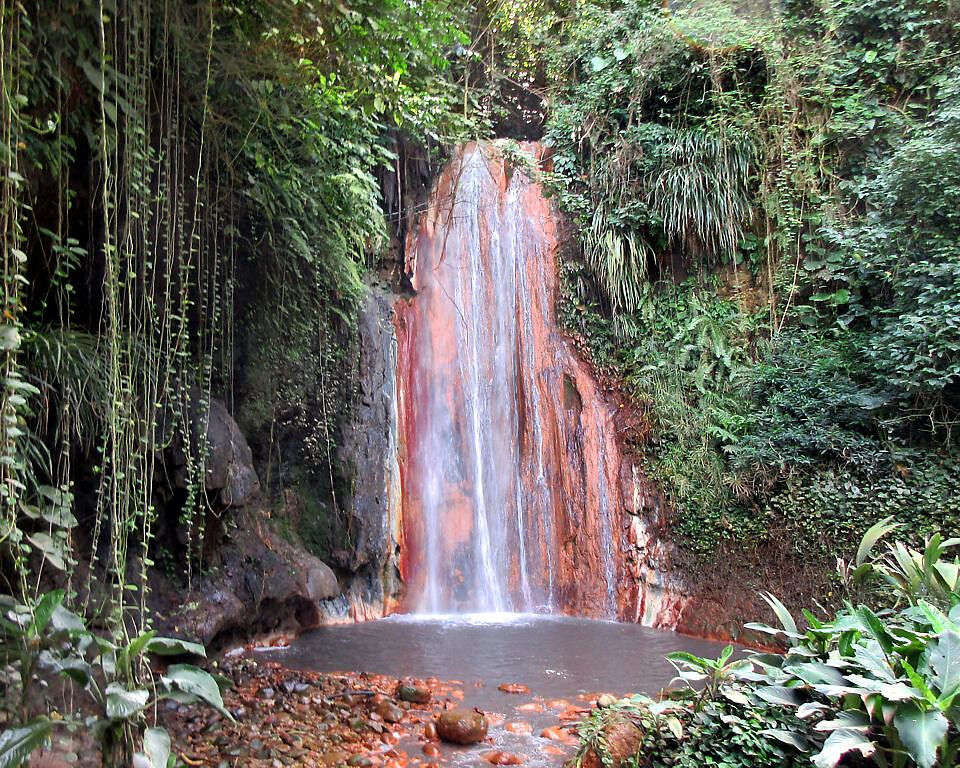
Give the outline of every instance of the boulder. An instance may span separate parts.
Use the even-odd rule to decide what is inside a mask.
[[[163,634],[182,637],[208,644],[225,635],[249,636],[258,633],[309,628],[321,623],[326,602],[340,594],[338,579],[328,565],[278,534],[265,510],[244,507],[234,512],[225,521],[224,535],[216,551],[216,566],[205,573],[195,587],[197,598],[185,603],[179,583],[156,572],[150,599],[157,615],[157,629]]]
[[[634,722],[621,715],[609,717],[603,728],[602,737],[597,743],[603,743],[602,751],[606,754],[601,756],[595,747],[588,748],[583,755],[580,762],[581,768],[618,768],[637,755],[643,740],[643,732]]]
[[[221,503],[227,507],[238,507],[246,505],[259,493],[260,483],[253,465],[252,452],[240,429],[223,404],[216,400],[211,400],[206,415],[206,441],[207,449],[204,483],[207,492],[218,491]]]
[[[426,705],[430,703],[432,699],[432,694],[428,689],[417,686],[411,683],[399,683],[397,689],[397,696],[401,701],[405,701],[419,705]]]
[[[448,742],[463,745],[468,745],[480,742],[486,737],[489,725],[487,718],[477,710],[452,709],[442,713],[437,722],[437,731],[441,740]]]

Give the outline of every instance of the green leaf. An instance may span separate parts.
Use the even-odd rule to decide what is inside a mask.
[[[162,682],[170,688],[175,689],[200,699],[211,705],[232,722],[233,718],[225,708],[219,687],[215,679],[208,673],[192,665],[172,665],[162,677]]]
[[[32,534],[26,537],[28,541],[36,547],[43,555],[47,562],[59,570],[63,571],[67,570],[66,564],[63,558],[64,548],[48,534],[41,531]]]
[[[799,636],[798,628],[795,621],[790,613],[781,601],[771,593],[761,593],[761,597],[770,606],[786,633],[793,636]]]
[[[848,729],[866,732],[870,726],[870,718],[865,712],[853,710],[839,712],[835,718],[831,720],[824,720],[820,722],[815,726],[815,730],[820,731],[833,731],[839,729]]]
[[[0,734],[0,768],[16,768],[24,763],[29,757],[33,750],[42,745],[48,738],[52,728],[52,722],[45,717],[41,717],[31,721],[23,726],[7,730]]]
[[[932,768],[937,762],[937,750],[948,729],[948,721],[939,711],[923,710],[912,704],[906,704],[899,707],[893,721],[900,738],[919,768]]]
[[[858,751],[864,757],[870,757],[876,750],[876,745],[859,730],[841,728],[832,732],[824,743],[822,750],[811,758],[816,768],[835,768],[846,754],[853,751]]]
[[[860,606],[857,610],[857,614],[863,621],[870,633],[886,654],[891,653],[894,645],[893,640],[883,623],[875,613],[865,606]]]
[[[763,700],[771,704],[783,706],[798,706],[803,703],[803,698],[797,689],[781,686],[767,686],[756,689],[756,695]]]
[[[857,550],[855,559],[855,563],[858,568],[864,564],[871,553],[878,540],[885,535],[899,527],[899,524],[892,522],[893,517],[886,517],[873,525],[864,533]]]
[[[774,738],[783,743],[791,746],[801,752],[807,752],[809,749],[809,741],[801,734],[794,731],[775,729],[763,729],[760,734]]]
[[[92,678],[92,668],[83,658],[76,656],[69,656],[65,658],[57,658],[49,652],[45,652],[40,655],[39,662],[42,666],[55,672],[69,677],[82,686],[88,685]]]
[[[147,644],[147,651],[159,655],[174,655],[191,654],[206,657],[206,651],[203,645],[175,638],[161,637],[155,637]]]
[[[609,66],[610,62],[607,60],[599,56],[593,56],[590,61],[591,68],[594,73],[599,72]]]
[[[142,633],[128,644],[128,646],[123,650],[128,664],[132,664],[133,660],[137,658],[145,649],[149,647],[149,644],[155,635],[155,631],[148,631]]]
[[[149,698],[149,693],[145,690],[128,690],[118,683],[111,683],[106,690],[106,699],[105,706],[106,716],[112,720],[125,720],[137,713],[145,707]]]
[[[945,631],[939,636],[935,645],[930,649],[927,663],[933,674],[933,682],[940,694],[940,698],[946,698],[956,694],[960,687],[960,634],[950,631]]]
[[[88,60],[83,58],[80,63],[81,67],[91,84],[93,84],[97,91],[102,93],[105,87],[103,71],[97,66]]]
[[[146,759],[150,768],[166,768],[170,756],[171,744],[169,735],[165,729],[159,728],[149,728],[144,732],[143,748],[143,755]]]
[[[49,624],[55,613],[62,604],[65,597],[65,591],[61,589],[46,593],[41,597],[33,611],[33,619],[28,629],[29,633],[34,636],[38,636],[42,634]]]

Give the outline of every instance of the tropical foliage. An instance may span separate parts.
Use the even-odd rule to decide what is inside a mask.
[[[804,610],[802,628],[776,596],[764,595],[779,625],[754,624],[752,628],[783,643],[783,653],[753,653],[733,660],[731,646],[715,661],[680,652],[669,656],[685,686],[659,702],[637,697],[621,701],[612,711],[598,710],[581,728],[580,760],[591,750],[603,750],[602,735],[625,714],[642,733],[643,745],[634,758],[638,765],[802,765],[812,763],[819,768],[832,768],[857,756],[859,765],[932,767],[955,765],[960,745],[960,570],[960,560],[946,556],[960,541],[932,536],[921,552],[897,541],[879,555],[873,553],[878,541],[897,526],[882,520],[866,533],[850,566],[844,569],[849,587],[865,588],[871,597],[894,605],[879,609],[849,602],[829,621]]]
[[[118,722],[123,739],[110,742],[129,759],[145,722],[141,712],[160,695],[173,695],[189,677],[206,693],[193,671],[173,667],[155,680],[143,654],[161,652],[163,643],[150,635],[149,572],[161,553],[173,558],[189,592],[204,561],[209,528],[223,512],[205,483],[209,405],[214,397],[224,401],[258,449],[258,467],[271,496],[297,483],[336,508],[339,476],[335,458],[336,429],[353,402],[357,312],[364,293],[363,274],[385,251],[390,234],[381,203],[380,179],[389,169],[399,174],[398,144],[421,147],[428,166],[439,145],[467,130],[459,91],[449,69],[448,50],[465,42],[459,6],[440,0],[331,4],[317,1],[181,2],[70,0],[60,3],[18,0],[0,9],[0,236],[3,268],[3,316],[0,328],[0,575],[17,604],[5,607],[8,632],[21,622],[34,644],[51,632],[47,656],[20,659],[20,679],[7,692],[26,692],[36,672],[60,669],[91,695],[108,735]],[[51,722],[31,720],[33,731],[11,730],[2,741],[15,763]],[[66,607],[103,629],[103,636],[53,626]],[[11,725],[25,726],[37,706],[15,708]],[[69,644],[69,659],[53,659],[56,643]],[[54,613],[46,617],[52,594],[59,595]],[[344,535],[332,522],[329,538]]]
[[[556,77],[546,139],[554,148],[552,175],[547,175],[560,203],[577,221],[581,247],[565,260],[562,318],[600,369],[623,383],[649,415],[636,438],[652,477],[661,482],[678,511],[673,532],[687,550],[703,555],[776,540],[778,546],[827,563],[885,514],[902,514],[916,538],[958,525],[956,431],[960,367],[956,337],[958,241],[955,218],[958,76],[952,62],[960,47],[955,6],[944,2],[884,2],[786,3],[782,13],[745,15],[751,4],[701,3],[666,14],[657,3],[580,4],[564,26],[563,43],[544,55]]]

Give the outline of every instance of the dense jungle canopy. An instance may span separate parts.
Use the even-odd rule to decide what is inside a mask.
[[[325,562],[345,562],[358,543],[357,523],[343,508],[358,483],[341,451],[360,393],[360,309],[373,284],[410,294],[404,266],[409,234],[451,149],[465,141],[500,139],[503,156],[542,183],[566,221],[560,258],[559,320],[604,384],[627,404],[621,436],[673,510],[661,534],[675,546],[685,571],[709,585],[721,573],[779,594],[790,608],[842,609],[835,559],[851,559],[864,532],[891,516],[907,545],[960,531],[960,12],[955,0],[809,0],[667,3],[632,0],[5,0],[0,15],[0,230],[3,264],[0,429],[0,589],[42,626],[67,608],[115,646],[117,687],[106,753],[124,756],[141,747],[138,695],[149,673],[144,651],[181,653],[195,646],[127,646],[154,625],[152,574],[171,579],[188,597],[232,523],[224,484],[210,487],[207,438],[214,402],[228,411],[249,443],[266,507],[279,534]],[[210,677],[167,685],[209,700]],[[535,168],[519,143],[542,141],[548,162]],[[10,727],[30,714],[26,694],[4,716]],[[290,493],[301,499],[297,515],[288,515]],[[18,763],[0,748],[0,766]]]

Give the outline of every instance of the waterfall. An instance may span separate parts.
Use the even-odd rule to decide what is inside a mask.
[[[398,393],[404,442],[401,465],[405,573],[409,610],[423,613],[535,611],[565,610],[600,616],[616,616],[620,515],[615,487],[617,460],[607,461],[606,452],[618,450],[607,433],[612,416],[589,373],[555,325],[557,220],[539,185],[524,172],[510,167],[489,145],[465,146],[441,175],[428,210],[408,245],[408,270],[416,295],[398,309]],[[535,163],[539,147],[525,146]]]

